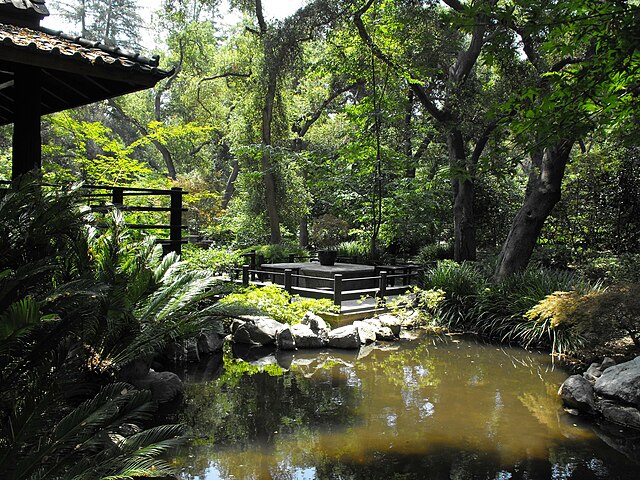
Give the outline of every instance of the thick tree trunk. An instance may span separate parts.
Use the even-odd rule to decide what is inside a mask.
[[[470,172],[467,163],[465,148],[465,144],[462,133],[455,128],[447,135],[447,143],[453,176],[452,182],[454,215],[454,260],[458,262],[468,260],[476,260],[475,220],[473,208],[474,196],[474,184],[472,176],[473,172]]]
[[[277,244],[281,243],[280,223],[279,214],[277,208],[276,185],[271,158],[270,145],[271,147],[271,125],[273,117],[273,111],[275,100],[277,78],[275,74],[270,74],[268,83],[263,113],[262,130],[262,144],[263,142],[262,162],[263,178],[265,190],[265,199],[267,215],[270,229],[270,244]]]
[[[540,233],[547,218],[561,197],[561,187],[566,165],[574,142],[573,140],[564,140],[551,147],[546,147],[540,160],[535,160],[530,173],[527,188],[524,204],[516,215],[511,228],[501,252],[495,274],[496,280],[501,280],[515,273],[525,270],[529,262]]]

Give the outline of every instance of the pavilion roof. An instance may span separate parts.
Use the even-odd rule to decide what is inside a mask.
[[[47,114],[152,87],[159,81],[171,75],[174,71],[160,69],[158,65],[159,57],[148,58],[122,49],[39,26],[29,27],[0,23],[0,125],[13,123],[16,106],[12,96],[14,72],[22,65],[41,68],[44,78],[42,91],[41,114]],[[37,0],[0,0],[0,6],[5,3],[45,4]]]

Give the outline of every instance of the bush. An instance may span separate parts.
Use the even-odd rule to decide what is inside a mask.
[[[235,269],[241,268],[244,262],[244,258],[239,252],[226,249],[213,248],[213,247],[206,249],[191,245],[187,245],[183,250],[182,258],[190,268],[201,270],[207,270],[214,274],[219,275],[227,274],[230,278],[235,278],[236,274]]]
[[[438,263],[437,266],[427,271],[424,277],[424,289],[441,290],[445,292],[445,297],[436,308],[436,318],[445,326],[452,328],[468,328],[472,323],[476,298],[480,291],[485,287],[486,281],[476,266],[465,262],[459,264],[450,260],[445,260]]]
[[[605,252],[594,252],[584,257],[579,263],[578,270],[586,277],[595,280],[601,280],[608,283],[627,282],[640,283],[640,254],[628,253],[617,255]]]
[[[293,254],[296,256],[307,256],[308,252],[302,247],[292,244],[268,244],[266,245],[258,245],[249,247],[239,251],[239,254],[246,254],[255,251],[258,256],[263,256],[265,263],[280,263],[289,261],[289,255]]]
[[[356,240],[354,241],[348,241],[342,242],[337,245],[338,256],[343,257],[348,257],[358,259],[365,259],[369,256],[369,252],[370,246],[365,242]]]
[[[557,291],[569,291],[575,289],[586,292],[590,287],[582,278],[572,272],[561,270],[552,270],[544,268],[529,268],[524,272],[513,275],[496,284],[489,285],[478,294],[475,307],[475,316],[477,320],[477,329],[492,336],[499,336],[503,338],[511,337],[516,326],[520,324],[525,313],[550,294]]]
[[[234,305],[248,307],[257,310],[266,314],[275,320],[282,323],[293,324],[299,323],[305,313],[310,311],[316,314],[337,311],[337,307],[328,299],[314,299],[302,298],[298,296],[292,296],[279,286],[271,285],[260,288],[253,286],[240,293],[235,293],[224,298],[221,303],[227,305]]]
[[[415,257],[414,262],[422,266],[432,266],[435,262],[453,258],[453,245],[449,243],[444,243],[440,242],[423,246]]]
[[[550,347],[553,353],[577,353],[588,354],[597,351],[608,342],[629,336],[637,347],[640,347],[640,284],[618,284],[603,290],[594,290],[585,294],[578,291],[563,292],[559,291],[549,295],[523,315],[525,320],[517,329],[515,337],[526,346],[532,345]]]

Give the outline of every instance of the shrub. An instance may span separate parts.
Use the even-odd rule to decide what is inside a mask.
[[[387,306],[395,315],[406,316],[413,314],[417,310],[421,316],[422,320],[426,323],[433,320],[433,316],[440,304],[444,301],[446,296],[444,291],[440,290],[424,290],[414,285],[406,294],[400,295],[395,299],[389,302]]]
[[[235,293],[224,298],[221,302],[226,305],[235,305],[247,307],[257,310],[266,314],[275,320],[283,323],[294,324],[299,323],[306,312],[310,311],[316,314],[336,311],[337,307],[328,299],[314,299],[302,298],[298,296],[292,296],[279,286],[271,285],[260,288],[253,286],[240,293]]]
[[[579,291],[587,291],[591,287],[581,277],[569,271],[540,268],[529,268],[524,272],[513,275],[496,284],[489,285],[480,292],[476,299],[475,314],[477,320],[476,329],[493,336],[499,336],[503,338],[511,337],[516,326],[520,324],[525,313],[550,294],[556,291],[569,291],[575,289]]]
[[[149,392],[136,390],[128,384],[114,382],[119,368],[132,360],[149,355],[165,342],[184,333],[193,333],[212,326],[223,315],[215,306],[202,306],[201,301],[213,294],[213,280],[197,272],[182,272],[175,254],[161,257],[161,249],[150,238],[139,242],[132,240],[121,213],[115,212],[106,216],[101,234],[87,229],[79,195],[63,191],[50,191],[26,182],[4,193],[0,199],[0,253],[3,261],[0,276],[0,470],[6,478],[127,478],[168,475],[171,469],[157,456],[180,439],[181,426],[164,425],[143,431],[111,446],[104,441],[124,423],[141,423],[151,420],[155,409]]]
[[[444,243],[440,242],[423,246],[415,257],[414,262],[422,266],[432,266],[435,262],[453,258],[453,245],[449,243]]]
[[[465,262],[459,264],[450,260],[445,260],[440,262],[433,268],[427,271],[424,277],[424,288],[445,291],[445,297],[436,308],[436,317],[445,326],[452,328],[468,328],[472,322],[475,301],[478,294],[484,287],[486,282],[476,266]]]
[[[191,245],[187,245],[183,250],[182,258],[187,264],[191,268],[202,270],[207,270],[214,274],[219,275],[225,274],[232,278],[236,275],[235,269],[241,268],[244,262],[244,258],[239,252],[226,249],[214,248],[213,247],[206,249]]]
[[[313,221],[310,232],[310,240],[315,247],[321,249],[335,248],[339,243],[348,237],[349,226],[347,222],[329,214],[325,214]]]
[[[578,353],[578,348],[585,348],[587,353],[596,351],[608,342],[630,336],[636,346],[640,347],[640,284],[616,284],[604,290],[594,290],[587,293],[581,293],[577,291],[565,292],[554,292],[536,305],[525,314],[525,321],[519,326],[516,337],[526,345],[551,346],[553,353]]]
[[[275,263],[288,262],[290,253],[299,256],[305,256],[309,254],[304,248],[293,244],[285,244],[276,244],[258,245],[246,248],[238,252],[240,254],[246,254],[255,251],[258,256],[263,256],[265,263]]]
[[[579,271],[585,276],[591,279],[605,281],[609,283],[626,282],[640,282],[640,254],[635,253],[627,253],[620,255],[615,255],[605,252],[596,252],[585,256],[580,262]]]
[[[337,245],[338,255],[342,257],[349,257],[353,258],[364,259],[369,256],[369,252],[370,246],[365,242],[358,240],[353,241],[348,241],[342,242]]]

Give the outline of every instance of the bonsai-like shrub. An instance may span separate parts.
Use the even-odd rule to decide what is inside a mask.
[[[336,217],[330,214],[324,214],[313,222],[310,233],[310,240],[315,247],[319,249],[335,249],[340,242],[347,239],[349,226],[347,222]]]

